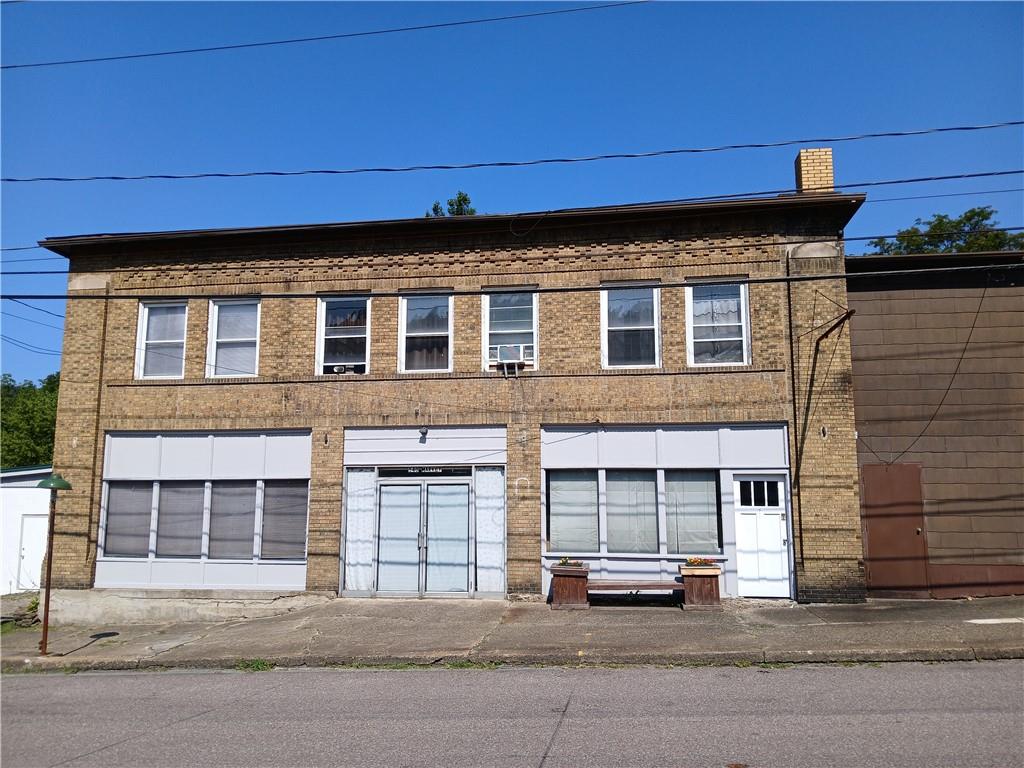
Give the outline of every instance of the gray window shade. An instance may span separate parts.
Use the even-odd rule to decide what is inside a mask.
[[[674,554],[708,554],[721,553],[718,488],[714,471],[693,470],[689,471],[666,471],[666,530],[668,541],[668,552]]]
[[[153,483],[109,482],[108,487],[104,549],[104,556],[148,557],[153,489]]]
[[[304,559],[306,547],[306,526],[308,506],[308,480],[267,480],[264,487],[261,559]]]
[[[630,471],[608,470],[606,474],[607,546],[609,552],[638,553],[658,553],[656,471]]]
[[[157,523],[157,557],[183,557],[198,558],[201,554],[205,482],[179,482],[161,481],[159,489],[159,497]]]
[[[599,548],[598,533],[598,483],[596,471],[582,470],[552,470],[547,473],[548,480],[547,493],[550,547],[553,551],[576,552],[597,552]]]
[[[638,288],[607,290],[607,363],[611,366],[655,365],[657,361],[654,288]]]
[[[212,483],[209,547],[209,559],[252,559],[255,519],[256,481],[224,481]]]

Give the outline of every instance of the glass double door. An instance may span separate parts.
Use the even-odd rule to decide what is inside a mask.
[[[470,486],[467,482],[451,483],[421,481],[401,483],[383,483],[379,485],[376,588],[378,592],[417,593],[468,593],[470,585]]]

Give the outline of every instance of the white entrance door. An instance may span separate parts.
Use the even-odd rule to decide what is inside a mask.
[[[377,591],[383,593],[438,594],[469,593],[470,549],[470,487],[468,483],[419,482],[381,483],[379,501]]]
[[[736,524],[738,595],[748,597],[791,597],[785,476],[777,475],[734,476],[734,499]]]
[[[48,517],[43,515],[24,515],[21,521],[20,544],[20,558],[18,574],[18,588],[24,590],[38,589],[42,584],[41,575],[42,565],[45,557]]]

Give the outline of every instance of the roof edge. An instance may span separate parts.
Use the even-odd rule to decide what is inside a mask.
[[[693,215],[766,211],[821,207],[838,208],[843,227],[866,199],[864,194],[802,193],[766,198],[658,202],[516,213],[450,217],[430,217],[291,225],[140,232],[108,233],[50,237],[38,241],[39,246],[66,257],[98,252],[107,246],[126,248],[147,243],[169,244],[174,241],[244,240],[259,237],[290,239],[326,239],[384,231],[413,234],[430,234],[478,231],[492,225],[518,222],[525,225],[534,224],[529,230],[558,227],[559,222],[569,219],[608,219],[637,214],[655,216],[674,213]]]

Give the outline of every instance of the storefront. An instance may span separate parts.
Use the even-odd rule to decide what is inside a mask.
[[[127,588],[305,590],[307,530],[311,445],[310,431],[266,432],[228,432],[108,433],[106,439],[95,586]]]
[[[504,427],[424,427],[388,429],[347,429],[345,433],[344,554],[341,567],[342,595],[355,596],[505,597],[505,488],[506,432]]]
[[[581,427],[546,427],[541,431],[543,591],[549,590],[550,567],[564,557],[588,563],[591,579],[672,580],[687,557],[707,557],[723,562],[722,595],[790,598],[793,594],[788,445],[785,425],[778,424],[737,425]]]

